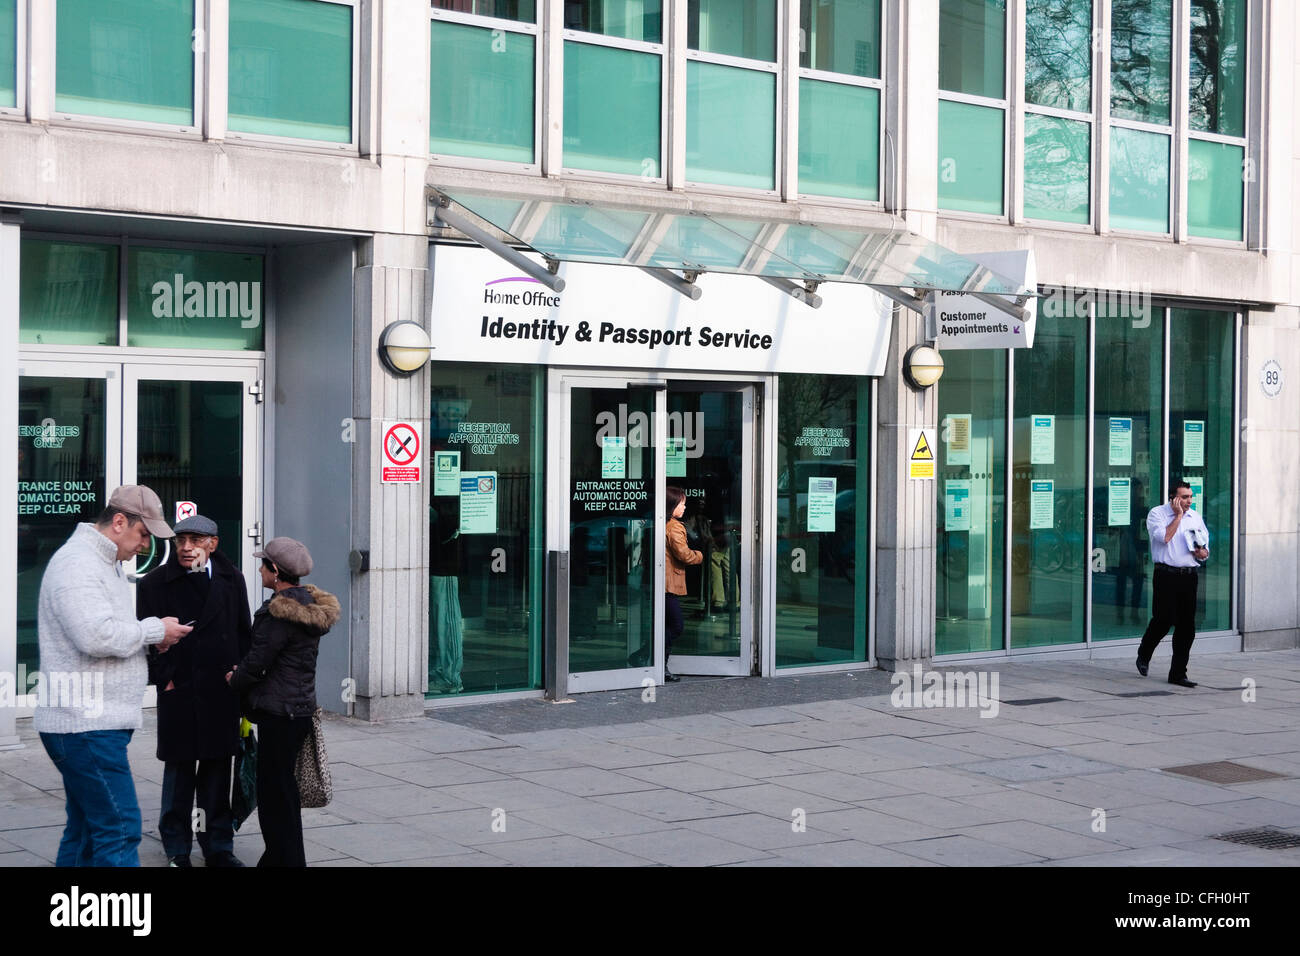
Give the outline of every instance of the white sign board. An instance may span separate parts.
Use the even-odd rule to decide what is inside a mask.
[[[497,530],[497,472],[480,472],[461,471],[460,476],[460,520],[459,533],[464,534],[495,534]]]
[[[1109,417],[1109,439],[1108,462],[1109,466],[1132,466],[1132,445],[1133,419],[1129,417]]]
[[[436,244],[429,248],[433,281],[431,335],[434,360],[645,368],[812,373],[883,376],[891,331],[891,302],[863,284],[823,283],[817,291],[824,303],[815,310],[753,276],[707,273],[697,280],[703,296],[695,302],[636,268],[564,261],[558,273],[567,282],[563,293],[556,293],[538,281],[518,274],[508,263],[484,249]]]
[[[972,479],[950,479],[945,481],[945,517],[944,530],[948,532],[971,531],[971,501]]]
[[[419,483],[422,477],[420,425],[416,422],[394,421],[384,420],[380,434],[380,461],[381,483]]]
[[[1023,307],[1028,315],[1023,321],[968,293],[952,292],[936,292],[926,296],[925,315],[927,332],[940,350],[1032,348],[1037,314],[1037,297],[1030,297]],[[968,254],[964,257],[986,267],[1014,285],[1021,293],[1036,293],[1036,271],[1032,250],[1016,250],[1007,252]],[[1013,306],[1016,297],[998,296]]]
[[[1108,483],[1109,488],[1108,507],[1108,526],[1128,526],[1131,522],[1131,480],[1127,478],[1109,478]]]
[[[1055,446],[1055,415],[1031,415],[1031,464],[1054,464]]]
[[[1054,525],[1054,480],[1030,480],[1030,530],[1040,530],[1051,529]]]
[[[433,458],[434,488],[433,493],[437,496],[454,496],[459,494],[460,464],[460,451],[435,451]]]
[[[807,531],[812,532],[834,532],[836,525],[836,513],[835,509],[837,477],[809,477],[806,510]]]

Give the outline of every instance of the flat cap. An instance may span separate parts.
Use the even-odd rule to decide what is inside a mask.
[[[264,549],[254,553],[254,557],[269,559],[281,570],[294,577],[300,578],[310,574],[314,563],[306,546],[297,540],[287,537],[276,537],[267,542]]]
[[[173,528],[176,535],[187,534],[201,536],[218,536],[218,527],[215,521],[205,516],[196,514],[179,521]]]

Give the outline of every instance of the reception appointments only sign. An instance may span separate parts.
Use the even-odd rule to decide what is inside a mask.
[[[502,259],[477,247],[431,246],[433,285],[431,335],[433,360],[668,369],[882,375],[889,345],[891,303],[864,285],[824,282],[817,291],[824,303],[815,310],[753,276],[710,273],[700,276],[701,299],[694,302],[634,267],[562,262],[559,273],[567,282],[561,294],[515,271]]]

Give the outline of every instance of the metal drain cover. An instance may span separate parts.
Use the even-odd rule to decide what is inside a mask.
[[[1211,837],[1212,839],[1241,844],[1267,849],[1286,849],[1300,847],[1300,835],[1273,828],[1266,827],[1225,833]]]
[[[1283,778],[1285,775],[1255,768],[1229,761],[1215,762],[1164,768],[1164,772],[1180,774],[1218,784],[1234,784]]]

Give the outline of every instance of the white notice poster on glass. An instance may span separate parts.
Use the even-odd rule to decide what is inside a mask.
[[[971,531],[971,515],[970,511],[972,479],[951,479],[945,481],[945,519],[944,530],[948,532]]]
[[[1127,478],[1110,478],[1109,483],[1108,526],[1128,526],[1131,522],[1131,481]]]
[[[1188,477],[1186,480],[1191,489],[1193,495],[1192,508],[1200,513],[1202,510],[1204,487],[1204,479],[1201,477]]]
[[[435,451],[433,464],[434,484],[433,494],[437,496],[453,496],[459,494],[460,464],[460,451]]]
[[[1055,415],[1031,415],[1031,464],[1054,464],[1055,452]]]
[[[493,471],[476,472],[462,471],[460,479],[460,523],[459,530],[461,534],[495,534],[497,530],[497,473]]]
[[[627,475],[627,436],[602,436],[601,440],[602,456],[602,471],[601,478],[606,479],[624,479]]]
[[[665,476],[670,477],[685,477],[687,473],[686,466],[686,455],[685,438],[668,437],[665,452]]]
[[[1204,428],[1205,424],[1203,420],[1184,420],[1183,467],[1204,467]]]
[[[1108,465],[1113,466],[1119,466],[1128,467],[1132,465],[1132,441],[1133,421],[1132,417],[1110,417],[1109,422],[1109,448]]]
[[[835,504],[837,479],[833,477],[809,477],[807,503],[807,531],[812,532],[834,532],[836,524]]]
[[[1054,497],[1054,480],[1039,479],[1030,481],[1030,530],[1052,529],[1054,523],[1053,517]]]
[[[969,467],[971,463],[971,414],[953,414],[946,419],[943,437],[946,448],[946,464],[950,466],[962,466]]]

